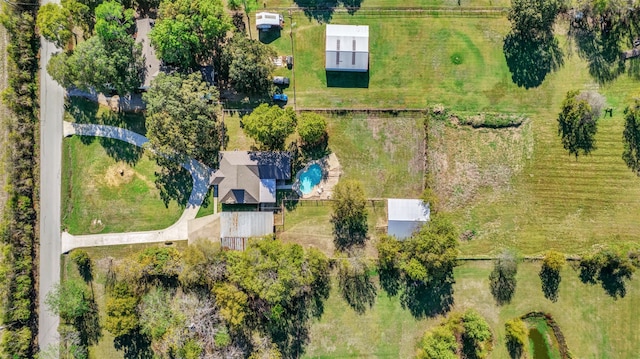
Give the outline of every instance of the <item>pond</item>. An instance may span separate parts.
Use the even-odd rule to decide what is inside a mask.
[[[529,340],[533,353],[533,359],[551,359],[549,355],[546,341],[542,333],[538,329],[537,327],[534,327],[529,330]]]

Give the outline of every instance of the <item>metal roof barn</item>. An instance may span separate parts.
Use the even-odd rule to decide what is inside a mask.
[[[398,239],[405,239],[411,237],[413,233],[428,221],[430,217],[430,212],[429,205],[418,199],[388,199],[387,211],[388,213],[388,234],[394,236]]]
[[[362,72],[367,72],[369,68],[369,27],[365,25],[326,25],[326,71],[339,71]]]
[[[222,212],[220,215],[220,234],[222,247],[237,250],[245,250],[248,238],[261,237],[273,234],[274,224],[274,216],[273,212]]]
[[[262,30],[267,30],[273,28],[282,28],[284,23],[282,15],[275,13],[261,12],[256,14],[256,25],[257,29]]]

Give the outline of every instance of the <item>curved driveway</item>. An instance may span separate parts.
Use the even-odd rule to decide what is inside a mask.
[[[181,164],[191,174],[193,181],[193,188],[184,213],[176,223],[166,229],[153,231],[83,235],[74,236],[66,232],[62,232],[62,240],[61,253],[65,253],[75,248],[123,244],[148,243],[187,239],[188,230],[187,225],[188,221],[195,218],[202,203],[208,192],[212,170],[207,166],[191,158],[189,162]],[[120,140],[137,146],[142,147],[148,142],[147,138],[137,133],[121,128],[111,126],[91,124],[79,124],[64,121],[63,137],[75,135],[106,137]]]

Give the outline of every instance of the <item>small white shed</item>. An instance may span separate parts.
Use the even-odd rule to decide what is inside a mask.
[[[429,205],[418,199],[388,199],[387,211],[388,213],[388,234],[402,240],[411,237],[413,233],[428,221],[430,217],[430,212]]]
[[[258,30],[268,30],[274,28],[278,29],[282,29],[284,22],[283,16],[279,14],[275,13],[264,12],[256,13],[256,26]]]
[[[365,25],[334,25],[328,24],[326,27],[326,71],[368,72],[369,67],[369,27]]]

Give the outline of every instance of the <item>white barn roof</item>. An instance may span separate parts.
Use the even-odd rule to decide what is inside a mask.
[[[343,71],[364,72],[368,71],[369,59],[369,27],[365,25],[329,25],[326,26],[326,42],[325,46],[326,58],[326,65],[325,67],[327,71]]]
[[[430,219],[430,214],[429,205],[418,199],[388,199],[387,212],[388,210],[388,234],[394,236],[399,239],[404,239],[408,238],[426,222]]]
[[[256,26],[258,29],[274,27],[280,27],[282,24],[282,18],[280,14],[276,13],[261,12],[256,14]]]

